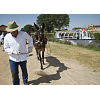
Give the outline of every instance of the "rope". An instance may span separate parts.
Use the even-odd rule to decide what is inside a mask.
[[[47,53],[50,57],[51,55],[51,50],[50,46],[49,41],[47,42],[48,46],[46,44]]]

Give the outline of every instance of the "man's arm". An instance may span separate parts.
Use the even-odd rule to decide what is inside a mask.
[[[10,48],[7,40],[5,36],[4,41],[4,48],[5,52],[9,53],[7,54],[12,54],[12,51],[14,51]]]
[[[29,34],[25,32],[25,37],[28,41],[29,45],[28,43],[28,47],[33,47],[33,40],[31,36],[29,35],[27,35]]]
[[[27,35],[29,34],[25,32],[25,36],[28,41],[28,53],[32,52],[33,44],[33,40],[31,36],[29,35]]]

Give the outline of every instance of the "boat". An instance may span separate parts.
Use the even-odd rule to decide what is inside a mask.
[[[63,31],[60,31],[56,32],[56,35],[55,33],[54,38],[58,39],[62,41],[70,41],[73,45],[77,45],[79,42],[79,44],[83,44],[87,46],[89,43],[94,42],[92,41],[96,39],[95,38],[93,35],[91,37],[89,31],[86,30],[86,29],[80,29],[78,30]]]

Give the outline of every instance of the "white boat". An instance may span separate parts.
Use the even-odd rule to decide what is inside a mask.
[[[93,41],[95,39],[94,36],[90,37],[90,33],[86,30],[84,29],[80,29],[78,30],[64,31],[59,31],[55,34],[54,38],[60,39],[60,40],[64,41],[68,41],[69,40],[73,45],[77,45],[77,43],[78,43],[82,44],[87,45]]]

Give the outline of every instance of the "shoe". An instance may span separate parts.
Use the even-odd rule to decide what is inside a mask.
[[[28,82],[26,83],[23,84],[25,85],[29,85]]]

